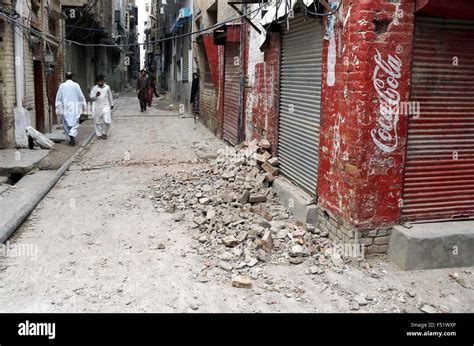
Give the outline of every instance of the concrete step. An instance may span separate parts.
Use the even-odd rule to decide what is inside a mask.
[[[51,151],[45,150],[11,149],[0,150],[0,175],[6,176],[7,175],[16,173],[21,174],[25,174],[31,171],[36,168],[40,161],[44,159]]]
[[[389,259],[403,270],[417,270],[447,268],[459,267],[474,266],[474,221],[458,221],[454,222],[443,222],[419,224],[414,224],[409,229],[402,226],[397,226],[393,229],[389,245]]]
[[[0,223],[0,244],[4,242],[11,234],[10,229],[10,225],[14,224],[17,220],[22,218],[22,216],[32,205],[36,205],[41,199],[46,186],[50,183],[57,171],[37,171],[24,177],[14,186],[9,187],[8,190],[1,194],[0,199],[0,208],[1,212]]]
[[[294,185],[283,177],[279,176],[273,183],[273,189],[277,194],[282,205],[288,208],[296,220],[297,220],[311,224],[316,225],[317,221],[317,207],[313,204],[309,204],[312,200],[311,196]]]

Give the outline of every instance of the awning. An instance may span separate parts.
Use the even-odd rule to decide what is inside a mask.
[[[290,10],[293,10],[299,1],[297,0],[286,0],[281,2],[277,9],[276,1],[271,3],[265,9],[268,11],[262,19],[260,23],[262,26],[266,26],[274,21],[282,18],[287,15]],[[307,7],[314,3],[314,0],[303,0]]]
[[[192,12],[190,8],[186,8],[186,7],[180,9],[179,14],[176,20],[171,29],[172,33],[175,33],[183,27],[187,20],[191,18]]]

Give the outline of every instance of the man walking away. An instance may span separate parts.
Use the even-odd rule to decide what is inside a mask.
[[[194,116],[195,123],[199,116],[199,99],[200,95],[199,94],[199,85],[200,83],[199,78],[199,74],[197,73],[193,73],[193,77],[190,100],[192,105],[192,112]]]
[[[59,86],[56,98],[56,113],[62,116],[63,124],[66,136],[68,136],[70,146],[75,146],[75,139],[78,134],[80,117],[82,112],[87,106],[86,100],[79,85],[72,80],[73,76],[72,72],[66,72],[66,81]]]
[[[111,121],[111,112],[114,107],[113,95],[111,90],[109,86],[105,84],[104,77],[102,74],[97,77],[97,83],[92,89],[90,96],[91,100],[95,101],[95,105],[93,114],[94,118],[96,135],[98,140],[107,140],[108,131],[110,127]]]
[[[145,112],[147,107],[147,94],[149,86],[149,80],[147,76],[146,69],[142,70],[140,76],[138,77],[137,84],[138,97],[140,101],[141,112]]]
[[[159,97],[156,90],[155,78],[152,74],[149,78],[149,85],[147,99],[148,107],[151,107],[152,105],[153,99],[153,95],[156,95],[154,96]]]

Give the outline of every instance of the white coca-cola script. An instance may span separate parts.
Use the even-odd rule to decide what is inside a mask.
[[[398,56],[389,55],[387,60],[383,60],[380,52],[376,48],[376,54],[374,57],[376,64],[373,76],[373,84],[378,95],[379,99],[379,115],[377,119],[377,127],[371,131],[371,135],[375,144],[384,152],[390,153],[396,150],[398,146],[398,139],[397,126],[399,119],[399,114],[400,94],[398,91],[401,72],[402,62]]]

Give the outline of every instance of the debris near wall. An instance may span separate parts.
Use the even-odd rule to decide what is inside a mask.
[[[198,230],[193,239],[197,240],[196,249],[199,254],[207,257],[224,271],[234,274],[232,283],[236,287],[249,287],[246,274],[255,280],[258,276],[258,270],[254,267],[266,263],[299,265],[312,256],[320,262],[333,265],[328,255],[324,255],[324,249],[330,246],[328,238],[320,235],[320,231],[311,225],[296,221],[290,214],[286,207],[281,205],[272,187],[273,180],[278,174],[278,159],[271,157],[267,150],[270,146],[267,141],[253,141],[221,152],[217,159],[200,169],[196,169],[193,173],[164,174],[157,185],[153,186],[155,208],[173,214],[175,222],[192,221],[192,228]]]
[[[38,146],[43,149],[48,149],[50,150],[54,148],[55,145],[56,144],[47,138],[40,132],[33,128],[34,127],[28,126],[30,127],[26,127],[26,131],[27,135],[31,137]]]

